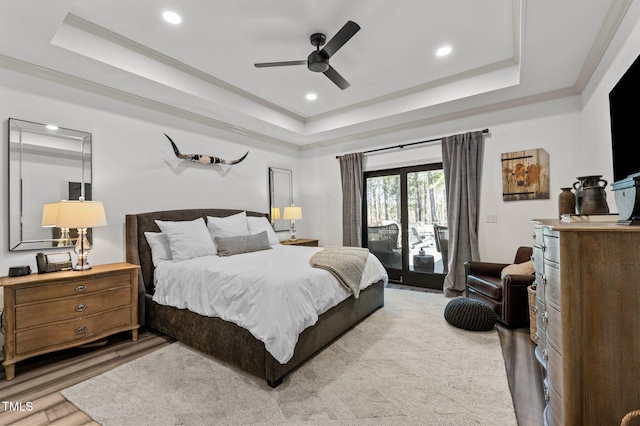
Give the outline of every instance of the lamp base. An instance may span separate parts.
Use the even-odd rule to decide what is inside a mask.
[[[290,236],[289,241],[295,242],[297,240],[296,235],[296,229],[295,220],[293,219],[291,220],[290,231]]]
[[[78,263],[74,266],[73,270],[76,271],[83,271],[92,269],[92,266],[88,264],[89,263],[83,265],[79,263]]]

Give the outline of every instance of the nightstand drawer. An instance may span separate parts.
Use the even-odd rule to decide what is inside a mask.
[[[111,309],[131,305],[131,292],[130,287],[122,287],[117,289],[111,290],[47,302],[43,302],[16,307],[16,330],[20,330],[43,324],[89,316]]]
[[[81,340],[85,340],[94,335],[101,334],[108,334],[113,330],[130,326],[132,322],[132,309],[130,305],[116,310],[106,312],[96,315],[36,328],[16,333],[16,355],[20,356],[33,351],[41,350],[48,347],[66,344]]]
[[[131,285],[130,276],[128,273],[121,273],[94,278],[69,280],[63,283],[37,285],[16,289],[15,294],[15,304],[19,305],[32,302],[43,301],[47,301],[53,298],[58,298],[91,293],[115,287],[127,287]],[[60,272],[51,274],[60,274]]]

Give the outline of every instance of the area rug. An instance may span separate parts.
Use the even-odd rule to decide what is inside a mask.
[[[464,425],[517,425],[497,331],[473,332],[454,328],[443,319],[444,308],[449,300],[440,294],[386,288],[385,305],[286,377],[279,387],[271,390],[263,380],[238,370],[177,342],[61,392],[67,399],[102,425],[240,425],[257,424],[292,425]]]

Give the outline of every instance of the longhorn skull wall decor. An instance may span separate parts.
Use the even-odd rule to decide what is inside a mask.
[[[181,154],[175,143],[172,140],[167,134],[164,134],[170,142],[173,148],[175,154],[177,158],[182,159],[189,160],[193,162],[207,164],[221,164],[230,165],[237,164],[244,160],[247,156],[248,152],[246,153],[240,158],[236,160],[225,160],[218,157],[206,155],[194,154]]]

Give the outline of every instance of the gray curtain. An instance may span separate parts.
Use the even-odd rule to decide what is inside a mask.
[[[465,133],[442,138],[443,167],[445,178],[447,201],[449,236],[449,249],[448,256],[449,272],[444,281],[444,296],[449,297],[461,296],[465,290],[465,283],[464,262],[479,260],[478,243],[478,220],[480,187],[483,144],[483,135],[481,131]]]
[[[343,246],[362,247],[362,233],[361,229],[363,189],[363,159],[364,153],[356,153],[346,154],[339,157],[342,184],[343,204]]]

